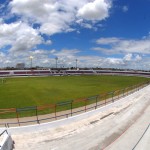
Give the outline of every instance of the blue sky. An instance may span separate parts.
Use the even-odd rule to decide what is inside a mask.
[[[33,55],[33,66],[42,66],[55,67],[55,57],[58,57],[58,67],[75,67],[75,61],[77,58],[79,67],[96,67],[132,69],[143,69],[150,70],[150,59],[149,61],[150,52],[150,0],[79,0],[81,1],[73,0],[10,0],[1,0],[0,3],[0,67],[14,66],[18,63],[25,63],[27,67],[30,66],[30,61],[29,57]]]

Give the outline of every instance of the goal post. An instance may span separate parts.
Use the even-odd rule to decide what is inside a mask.
[[[0,83],[3,84],[7,83],[6,82],[6,78],[1,78],[1,79]]]

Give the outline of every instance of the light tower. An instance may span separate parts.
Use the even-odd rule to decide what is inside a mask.
[[[56,67],[57,69],[57,65],[58,57],[55,57],[56,63]]]
[[[77,65],[78,60],[76,58],[76,70],[78,66]]]
[[[30,58],[30,68],[32,68],[32,62],[33,56],[28,57]]]

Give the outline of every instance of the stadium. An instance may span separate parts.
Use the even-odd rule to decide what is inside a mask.
[[[0,0],[0,150],[104,150],[150,150],[150,20],[150,0],[44,0]]]
[[[102,77],[110,78],[111,77],[116,77],[118,81],[120,76],[122,81],[124,77],[131,78],[132,82],[134,79],[132,78],[136,77],[139,82],[133,82],[134,84],[114,91],[110,91],[111,88],[107,89],[107,92],[104,92],[97,95],[91,95],[85,98],[85,97],[81,98],[79,97],[73,100],[69,101],[63,101],[55,102],[55,104],[49,103],[42,105],[32,106],[29,102],[29,106],[24,107],[12,108],[8,108],[8,103],[6,108],[0,108],[1,117],[1,121],[0,126],[3,130],[2,135],[9,135],[10,132],[12,136],[6,139],[3,145],[5,147],[8,143],[12,143],[10,147],[14,146],[13,141],[17,136],[18,132],[22,132],[22,134],[27,133],[32,133],[33,127],[36,127],[38,132],[41,132],[41,130],[47,130],[48,128],[52,128],[53,124],[59,127],[61,120],[64,124],[65,122],[71,122],[66,124],[81,122],[80,118],[85,119],[87,115],[91,118],[97,115],[103,107],[108,107],[112,104],[113,105],[123,99],[135,93],[135,94],[142,90],[148,86],[149,86],[149,78],[150,74],[147,72],[123,71],[101,70],[103,71],[95,70],[64,70],[58,69],[60,70],[21,70],[1,71],[0,74],[3,80],[1,84],[5,86],[9,83],[11,78],[13,79],[17,78],[22,79],[28,77],[33,79],[38,77],[38,81],[40,77],[44,78],[51,77],[57,77],[57,79],[65,76],[66,78],[73,77],[78,77],[76,78],[85,77],[90,77],[88,80],[92,80],[91,77],[97,77],[103,78],[103,80],[107,80]],[[111,112],[107,114],[107,113],[100,118],[108,118],[115,112]],[[95,120],[91,121],[90,118],[91,125],[99,121]],[[77,120],[79,120],[74,122],[74,116]],[[108,146],[107,144],[104,144],[103,147]],[[33,85],[35,80],[31,81]],[[130,107],[128,105],[124,108],[126,111],[126,107]],[[43,110],[46,114],[41,113]],[[52,111],[45,111],[49,109]],[[144,80],[139,81],[143,78]],[[83,78],[79,81],[83,80]],[[103,87],[105,86],[103,83]],[[7,129],[3,129],[5,127]],[[110,79],[113,80],[115,79]],[[13,137],[14,134],[14,139]]]
[[[104,70],[65,70],[57,69],[55,70],[18,70],[4,71],[0,71],[0,75],[1,77],[16,76],[42,76],[42,75],[46,76],[46,75],[50,76],[54,76],[59,75],[57,76],[66,75],[95,75],[93,74],[98,75],[103,75],[101,74],[108,75],[126,75],[126,76],[128,75],[133,76],[131,75],[135,76],[133,75],[140,76],[149,77],[150,73],[149,72],[137,71],[120,71]]]

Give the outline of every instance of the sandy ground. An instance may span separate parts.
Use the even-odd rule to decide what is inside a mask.
[[[150,122],[150,86],[148,86],[143,89],[124,98],[122,98],[123,100],[116,101],[115,104],[110,104],[111,107],[100,113],[91,117],[75,123],[71,123],[67,125],[54,128],[47,130],[38,131],[38,132],[34,131],[30,133],[12,135],[12,137],[15,142],[15,150],[25,150],[23,149],[31,150],[100,150],[104,149],[111,150],[131,150],[136,144],[149,124]],[[150,130],[149,128],[143,137],[134,150],[150,150],[150,141],[148,142],[150,138]]]

